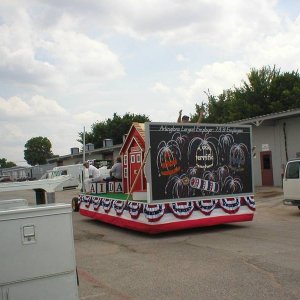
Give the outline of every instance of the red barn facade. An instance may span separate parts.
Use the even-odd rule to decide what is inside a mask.
[[[142,165],[145,153],[145,128],[143,123],[134,122],[131,127],[128,133],[120,152],[122,158],[123,176],[123,187],[124,193],[146,191],[147,187],[146,179]]]

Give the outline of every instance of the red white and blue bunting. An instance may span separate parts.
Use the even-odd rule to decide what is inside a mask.
[[[214,210],[221,209],[227,214],[236,214],[242,206],[247,207],[252,211],[255,211],[255,203],[253,195],[215,199],[197,200],[198,201],[177,202],[162,204],[145,204],[138,202],[117,200],[103,197],[80,194],[77,201],[81,204],[82,208],[90,209],[91,204],[94,211],[99,211],[100,207],[102,208],[104,212],[108,214],[111,210],[113,208],[117,216],[121,216],[126,210],[132,219],[139,219],[141,212],[149,222],[157,222],[166,214],[172,213],[177,219],[187,219],[195,212],[201,213],[206,216],[208,216],[212,214]]]
[[[113,203],[113,207],[115,211],[118,216],[121,216],[127,204],[127,202],[125,201],[119,200],[115,200]]]
[[[218,203],[218,200],[216,199],[210,199],[208,200],[203,200],[195,201],[195,204],[198,209],[205,215],[210,215],[215,208]]]
[[[253,211],[257,210],[256,209],[254,198],[253,196],[245,196],[241,198],[245,201],[246,204],[249,208],[250,209]]]
[[[181,202],[169,203],[169,206],[172,212],[177,218],[184,219],[188,218],[192,213],[194,209],[194,205],[192,201],[188,202]]]
[[[136,219],[138,219],[143,207],[143,204],[141,203],[133,202],[129,202],[128,205],[128,210],[131,217],[131,218]]]
[[[83,202],[84,198],[84,196],[85,195],[81,194],[78,196],[78,203],[80,206],[81,202]]]
[[[231,198],[223,198],[219,199],[219,204],[225,212],[229,214],[233,214],[237,212],[240,208],[241,204],[240,198],[238,197],[235,197]]]
[[[112,199],[104,198],[102,200],[102,206],[105,212],[108,213],[109,213],[110,210],[112,206],[113,201]]]
[[[93,197],[92,199],[93,203],[93,207],[95,211],[98,211],[100,206],[101,206],[102,202],[102,198],[97,197]]]
[[[85,204],[85,207],[88,208],[89,208],[91,204],[93,201],[92,196],[86,195],[84,199],[85,201],[84,200]]]
[[[145,204],[144,207],[143,212],[145,216],[148,220],[150,222],[156,222],[160,220],[164,214],[165,212],[165,205],[163,204]]]

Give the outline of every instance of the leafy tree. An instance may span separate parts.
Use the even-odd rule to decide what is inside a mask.
[[[105,121],[94,123],[91,128],[91,132],[85,133],[85,143],[93,143],[95,146],[95,148],[99,148],[103,147],[103,139],[112,138],[115,144],[119,144],[123,142],[123,136],[127,133],[131,126],[133,122],[138,122],[142,123],[150,121],[149,117],[145,115],[126,113],[122,117],[115,113],[114,113],[112,118],[109,118]],[[79,143],[83,143],[83,132],[80,132],[79,135],[80,139],[78,139]]]
[[[39,136],[40,137],[34,137],[27,141],[25,145],[24,156],[25,159],[29,165],[44,164],[46,163],[46,159],[53,157],[53,154],[51,150],[52,145],[48,138]]]
[[[253,69],[247,75],[247,81],[242,81],[241,87],[225,90],[218,96],[206,93],[208,100],[207,104],[202,104],[206,112],[205,122],[212,123],[224,123],[257,116],[300,107],[300,76],[298,72],[282,72],[274,67],[264,67],[259,70]]]
[[[8,159],[2,158],[0,160],[0,168],[10,168],[15,166],[17,165],[13,162],[9,161],[6,160]]]

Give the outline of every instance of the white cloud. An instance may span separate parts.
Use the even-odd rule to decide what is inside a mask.
[[[100,122],[105,120],[105,117],[102,115],[98,113],[96,113],[92,111],[86,111],[84,112],[75,114],[74,117],[75,120],[80,124],[84,124],[87,130],[89,131],[88,127],[97,122]]]
[[[43,13],[39,12],[35,18],[35,23],[47,28],[57,26],[67,31],[103,32],[110,30],[110,35],[115,31],[136,38],[145,40],[149,37],[157,37],[161,42],[176,44],[188,43],[205,45],[221,48],[225,51],[234,47],[244,47],[249,39],[256,38],[260,39],[270,34],[274,34],[278,31],[281,21],[275,9],[278,1],[274,0],[259,0],[247,1],[234,0],[230,1],[216,0],[212,1],[204,0],[177,1],[171,0],[160,1],[160,0],[95,1],[82,1],[43,1]],[[69,15],[73,17],[70,20]]]
[[[29,104],[25,102],[18,97],[14,96],[16,97],[12,97],[7,100],[1,97],[0,98],[0,115],[2,119],[6,118],[7,117],[28,117],[33,114],[32,113]]]
[[[89,37],[87,33],[83,32],[77,31],[78,21],[76,17],[64,14],[59,18],[54,26],[41,28],[38,27],[35,19],[31,17],[30,10],[20,4],[20,6],[16,8],[12,6],[0,4],[0,9],[5,8],[0,16],[2,17],[0,24],[0,77],[3,81],[7,81],[15,85],[35,87],[37,89],[59,87],[64,88],[72,84],[76,86],[89,82],[100,82],[104,80],[111,80],[123,76],[125,72],[117,54],[116,54],[102,41],[96,38]]]
[[[168,94],[170,92],[170,88],[162,83],[158,82],[157,81],[151,89],[153,91],[159,93]]]
[[[80,122],[76,122],[76,117],[65,111],[55,100],[49,99],[39,95],[35,96],[27,100],[15,96],[8,99],[0,98],[0,134],[2,138],[1,156],[13,161],[18,161],[23,157],[24,145],[31,137],[42,136],[48,137],[51,142],[55,153],[65,154],[68,150],[76,141],[78,132],[81,131],[80,126]]]
[[[161,0],[141,1],[129,0],[125,2],[120,0],[101,2],[94,1],[89,3],[84,9],[85,13],[89,16],[93,25],[98,28],[104,27],[113,29],[124,34],[137,38],[145,39],[150,36],[156,36],[164,43],[180,44],[183,43],[198,43],[223,48],[226,52],[226,47],[232,49],[232,47],[244,47],[249,39],[263,37],[267,34],[272,34],[276,33],[280,24],[280,20],[275,10],[276,1],[262,0],[255,0],[246,2],[238,0],[228,1],[219,0],[211,1],[203,0],[185,1]],[[71,12],[79,17],[83,10],[82,1],[78,1],[71,6],[67,5],[64,6],[65,11]]]
[[[8,25],[4,24],[0,26],[0,55],[1,59],[0,62],[0,78],[3,80],[17,82],[30,85],[35,84],[44,84],[50,81],[55,81],[54,78],[55,67],[48,62],[39,61],[35,57],[36,40],[37,38],[28,24],[28,19],[24,20],[20,19],[20,23]]]
[[[272,65],[276,64],[277,67],[280,67],[286,70],[296,70],[300,68],[300,15],[294,22],[290,22],[281,28],[281,29],[277,34],[270,36],[265,39],[263,43],[255,41],[248,45],[244,55],[244,59],[248,59],[253,66],[259,67],[263,65]]]
[[[205,94],[209,90],[211,94],[219,95],[225,89],[233,88],[235,86],[239,86],[242,80],[245,76],[249,69],[248,65],[242,62],[236,62],[228,61],[221,63],[215,63],[208,65],[203,66],[199,71],[194,73],[193,76],[190,74],[182,73],[189,79],[183,81],[175,90],[179,99],[184,99],[185,103],[193,108],[195,103],[200,103],[208,99]]]
[[[193,80],[192,74],[191,71],[187,70],[183,70],[182,72],[181,70],[179,77],[181,81],[185,82],[189,82]]]
[[[176,56],[176,60],[179,62],[188,62],[189,60],[187,57],[182,54],[177,54]]]
[[[34,117],[43,118],[46,116],[52,117],[57,115],[66,114],[65,109],[60,106],[56,101],[49,99],[39,95],[36,95],[27,101],[24,100],[19,97],[15,96],[8,99],[7,100],[1,97],[0,98],[0,115],[3,118],[15,117],[20,118],[28,118]]]
[[[77,79],[77,83],[80,84],[80,81],[88,81],[92,79],[97,80],[102,80],[113,79],[118,77],[124,75],[124,70],[119,61],[118,56],[111,51],[107,45],[99,41],[94,40],[83,34],[77,32],[56,30],[51,33],[52,37],[52,41],[48,41],[45,46],[45,50],[49,52],[55,61],[57,61],[57,68],[63,72],[63,74],[70,76]]]

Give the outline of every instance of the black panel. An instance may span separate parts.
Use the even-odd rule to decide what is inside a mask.
[[[152,200],[185,199],[201,198],[217,196],[253,193],[252,176],[251,130],[249,126],[242,127],[236,126],[222,126],[191,124],[149,123],[147,128],[148,142],[150,142],[151,148],[150,152],[152,189]]]

